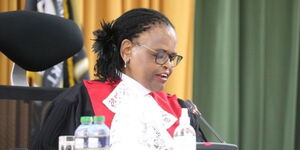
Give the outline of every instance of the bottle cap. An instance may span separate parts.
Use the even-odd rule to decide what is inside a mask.
[[[93,120],[94,118],[94,121],[100,121],[104,122],[105,120],[105,116],[94,116]]]
[[[93,120],[94,119],[90,116],[81,116],[80,121],[82,123],[92,122]]]

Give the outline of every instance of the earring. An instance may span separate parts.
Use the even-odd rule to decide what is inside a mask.
[[[124,68],[128,68],[127,67],[128,60],[124,61]]]
[[[124,60],[124,68],[127,68],[127,65],[130,60],[130,57],[128,60]]]
[[[128,60],[124,61],[124,68],[127,68],[127,65],[130,60],[130,57]]]

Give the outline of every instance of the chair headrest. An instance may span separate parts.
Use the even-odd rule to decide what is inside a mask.
[[[0,13],[0,51],[10,59],[23,68],[30,71],[41,71],[46,69],[72,56],[81,50],[83,46],[83,41],[82,34],[79,28],[73,21],[60,17],[52,15],[30,11],[13,11],[9,12]]]

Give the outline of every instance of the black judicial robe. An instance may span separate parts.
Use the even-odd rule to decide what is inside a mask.
[[[74,135],[75,130],[80,124],[80,116],[94,116],[94,113],[92,105],[87,89],[83,83],[80,83],[71,88],[68,88],[54,99],[53,102],[49,108],[49,110],[44,119],[41,130],[37,134],[33,136],[33,139],[31,149],[34,150],[51,150],[58,149],[58,137],[61,135]],[[182,108],[189,108],[189,115],[191,119],[191,124],[194,128],[196,132],[196,137],[197,141],[207,141],[200,127],[200,122],[199,124],[200,119],[197,113],[192,113],[194,112],[193,107],[190,100],[184,101],[178,98],[178,102]],[[98,90],[101,92],[101,89]]]

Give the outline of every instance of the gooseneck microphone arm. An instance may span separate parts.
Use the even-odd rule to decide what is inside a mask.
[[[221,143],[226,143],[220,136],[210,125],[203,117],[201,113],[199,111],[200,118],[203,123],[209,128],[209,130],[213,131],[212,132]]]
[[[196,105],[195,104],[191,102],[193,109],[192,107],[193,112],[194,114],[194,112],[198,114],[201,120],[209,129],[213,134],[215,136],[216,136],[217,139],[222,143],[226,143],[220,136],[212,127],[204,118],[202,115],[202,113],[198,110]]]

